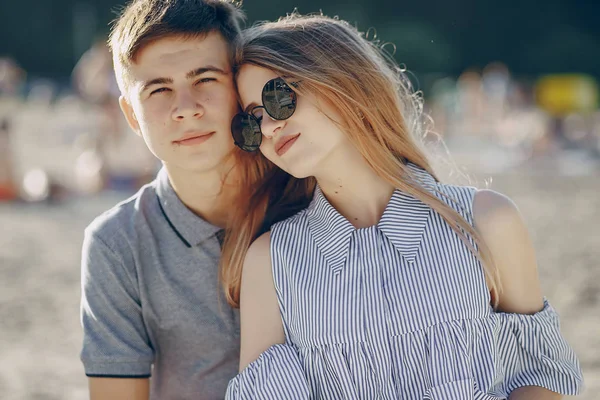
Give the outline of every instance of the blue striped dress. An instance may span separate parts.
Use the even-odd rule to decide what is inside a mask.
[[[543,310],[531,315],[495,312],[490,306],[490,296],[481,265],[441,216],[419,200],[399,191],[395,191],[378,224],[367,228],[357,229],[331,206],[318,187],[309,207],[292,217],[273,226],[271,232],[272,271],[286,338],[286,343],[272,346],[233,379],[228,386],[226,399],[433,399],[465,399],[492,400],[505,399],[518,387],[532,385],[569,395],[577,394],[582,388],[582,375],[576,355],[561,335],[557,313],[545,299]],[[409,163],[413,177],[434,194],[434,188],[457,202],[435,194],[472,223],[471,209],[475,188],[441,184],[423,169]]]

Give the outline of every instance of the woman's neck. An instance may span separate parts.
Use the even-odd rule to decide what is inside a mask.
[[[392,185],[377,175],[357,151],[356,154],[350,154],[346,156],[331,157],[327,167],[320,169],[325,172],[316,177],[319,185],[323,193],[332,206],[356,228],[363,228],[376,225],[379,221],[395,189]],[[348,158],[345,161],[339,158]]]

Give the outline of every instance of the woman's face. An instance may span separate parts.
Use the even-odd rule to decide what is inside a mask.
[[[263,116],[260,124],[263,135],[260,151],[272,162],[295,177],[300,178],[311,176],[319,176],[319,171],[327,167],[327,162],[331,154],[351,144],[345,135],[332,120],[340,122],[340,116],[312,95],[298,95],[296,109],[293,115],[285,120],[274,120],[262,108],[257,110],[253,113],[258,117]],[[255,106],[262,106],[262,91],[265,84],[270,80],[280,76],[274,72],[264,68],[246,64],[240,68],[237,79],[237,85],[240,96],[242,109],[246,112],[250,112]],[[287,82],[292,83],[297,81],[292,78],[284,77]],[[299,87],[303,82],[297,82]]]

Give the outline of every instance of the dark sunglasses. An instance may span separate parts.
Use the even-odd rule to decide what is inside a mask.
[[[297,96],[293,89],[281,78],[276,78],[267,82],[264,86],[262,92],[262,101],[263,105],[254,107],[249,113],[243,112],[234,116],[231,125],[231,131],[235,144],[241,149],[248,152],[253,152],[259,149],[262,141],[262,132],[260,127],[260,123],[263,117],[256,117],[253,112],[262,107],[270,117],[276,120],[285,120],[292,116],[296,109]],[[296,88],[297,83],[289,83]]]

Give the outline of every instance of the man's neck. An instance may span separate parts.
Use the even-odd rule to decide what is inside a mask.
[[[233,179],[234,172],[232,168],[224,170],[213,170],[205,173],[201,173],[166,167],[167,172],[171,184],[174,190],[180,199],[190,210],[203,219],[213,225],[220,227],[225,227],[227,223],[227,218],[230,213],[230,205],[238,186],[230,184]]]

